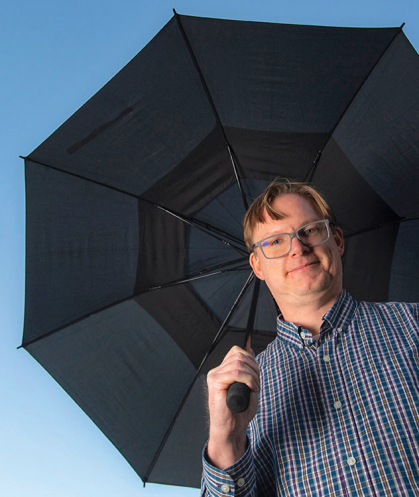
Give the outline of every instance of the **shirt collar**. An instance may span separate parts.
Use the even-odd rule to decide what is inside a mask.
[[[323,323],[320,330],[321,339],[327,332],[340,333],[348,327],[353,318],[355,311],[358,306],[358,302],[345,290],[343,290],[333,305],[323,317]],[[277,335],[280,339],[300,348],[314,343],[311,334],[300,326],[283,320],[282,313],[277,317]]]
[[[353,318],[355,311],[358,306],[358,302],[345,290],[343,290],[336,301],[326,314],[323,317],[323,321],[329,324],[330,328],[339,333],[345,330],[350,324]]]

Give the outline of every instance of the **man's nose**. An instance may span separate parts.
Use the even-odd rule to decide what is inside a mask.
[[[291,241],[291,248],[290,255],[301,255],[309,251],[309,247],[305,246],[297,237],[298,236],[294,236]]]

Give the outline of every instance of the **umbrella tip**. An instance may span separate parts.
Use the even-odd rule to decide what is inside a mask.
[[[173,7],[172,11],[173,10],[175,16],[177,16],[178,15],[175,9]]]

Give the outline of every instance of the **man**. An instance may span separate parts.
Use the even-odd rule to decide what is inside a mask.
[[[332,214],[323,197],[313,188],[304,184],[275,180],[250,207],[244,221],[245,239],[250,252],[250,263],[256,276],[266,282],[281,311],[277,324],[277,337],[256,360],[251,352],[234,346],[219,366],[208,373],[208,405],[210,417],[209,439],[204,452],[203,495],[270,496],[398,496],[419,495],[419,333],[417,304],[375,304],[355,301],[342,287],[342,256],[344,252],[343,233],[334,223]],[[245,383],[252,391],[249,408],[241,414],[231,412],[225,405],[228,387],[235,382]]]

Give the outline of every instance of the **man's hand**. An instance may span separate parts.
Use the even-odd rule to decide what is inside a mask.
[[[260,374],[259,367],[252,353],[247,351],[235,345],[225,357],[221,365],[210,371],[207,376],[208,392],[208,404],[210,419],[210,433],[208,445],[208,456],[212,464],[220,469],[226,468],[238,461],[244,455],[246,448],[246,433],[248,424],[257,413],[258,395],[260,388]],[[232,413],[226,405],[227,389],[235,382],[245,383],[251,390],[250,402],[247,410],[241,413]]]

